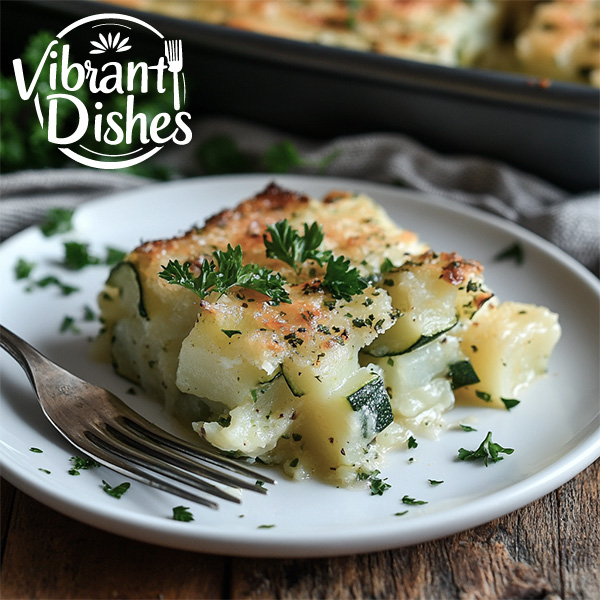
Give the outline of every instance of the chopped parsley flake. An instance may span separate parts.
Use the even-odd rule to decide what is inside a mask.
[[[258,529],[267,529],[274,528],[275,526],[275,524],[263,524],[258,526]]]
[[[42,453],[44,452],[40,449],[35,447],[31,447],[29,450],[32,452],[37,453]]]
[[[492,442],[492,433],[488,432],[487,436],[476,450],[468,450],[464,448],[460,448],[458,452],[458,460],[469,461],[482,460],[487,468],[489,462],[497,462],[504,459],[498,454],[503,453],[509,455],[513,453],[515,449],[509,448],[504,448],[499,444]]]
[[[74,210],[61,208],[52,208],[47,213],[44,220],[40,225],[40,229],[44,236],[48,237],[70,231],[73,228],[72,221]]]
[[[426,501],[420,500],[416,500],[412,498],[407,495],[405,495],[401,500],[403,504],[412,505],[423,505],[429,503]]]
[[[438,480],[428,479],[428,482],[433,486],[437,486],[442,484],[445,482],[442,480]]]
[[[113,497],[120,499],[129,489],[131,484],[128,482],[124,482],[115,487],[113,487],[104,480],[102,481],[103,485],[102,488],[104,492]]]
[[[464,431],[469,432],[477,431],[478,430],[468,425],[464,424],[460,423],[462,424],[459,424],[460,428]]]
[[[51,474],[51,471],[43,468],[38,468],[38,470],[45,473],[46,474]]]
[[[504,404],[507,410],[510,410],[519,404],[520,404],[520,401],[515,399],[508,399],[500,397],[500,399]]]
[[[401,516],[406,515],[409,511],[407,510],[403,510],[405,511],[397,512],[393,515],[395,516]]]
[[[418,443],[416,439],[412,436],[410,436],[407,443],[409,449],[417,448],[418,447]]]
[[[72,332],[73,333],[81,333],[81,331],[76,325],[74,317],[65,315],[60,326],[60,333]]]
[[[37,263],[29,262],[22,258],[19,258],[14,268],[15,276],[17,280],[27,279],[35,267]]]
[[[193,514],[189,511],[189,507],[178,506],[173,508],[173,514],[172,519],[178,521],[189,522],[194,520]]]
[[[475,393],[477,397],[486,402],[490,402],[491,400],[491,394],[488,393],[483,391],[477,390],[476,389]]]
[[[221,331],[228,337],[230,338],[235,335],[240,335],[243,333],[239,330],[228,330],[222,329]]]
[[[498,253],[494,256],[494,260],[498,261],[509,260],[513,260],[516,264],[520,265],[524,263],[524,251],[522,245],[518,242],[516,242]]]

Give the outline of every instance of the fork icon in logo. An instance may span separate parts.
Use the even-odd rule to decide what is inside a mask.
[[[181,40],[166,41],[165,42],[165,53],[168,65],[168,70],[173,73],[174,85],[174,106],[175,110],[180,110],[179,84],[178,74],[182,71],[183,58],[182,57],[182,45]]]

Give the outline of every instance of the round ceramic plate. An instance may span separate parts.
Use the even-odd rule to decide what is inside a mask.
[[[103,467],[69,475],[75,451],[45,419],[23,372],[9,356],[2,354],[0,449],[3,476],[34,498],[76,519],[118,534],[161,545],[190,550],[237,555],[292,557],[336,555],[381,550],[422,542],[461,531],[506,514],[538,498],[572,478],[600,455],[598,363],[599,282],[576,262],[532,234],[488,214],[401,189],[352,180],[281,175],[275,179],[282,186],[319,197],[331,189],[348,189],[372,195],[402,227],[416,231],[435,250],[455,251],[486,265],[486,281],[501,299],[543,304],[559,314],[563,335],[551,359],[548,375],[534,384],[511,411],[474,407],[457,407],[447,415],[448,429],[438,441],[419,440],[419,447],[390,454],[381,475],[391,486],[382,496],[373,496],[366,490],[340,490],[315,481],[290,482],[280,475],[266,497],[246,491],[240,505],[222,501],[217,512],[134,482],[119,500],[102,491],[102,480],[114,486],[127,479]],[[153,400],[126,393],[131,385],[113,374],[110,366],[94,362],[89,356],[90,340],[98,331],[98,322],[85,320],[106,277],[109,268],[95,265],[76,272],[62,269],[63,241],[88,242],[91,254],[103,256],[108,246],[131,250],[142,240],[172,237],[263,189],[273,177],[241,175],[198,179],[157,185],[86,204],[77,211],[72,232],[46,238],[34,227],[15,236],[0,246],[0,257],[5,267],[1,322],[65,368],[116,393],[140,413],[177,434],[181,431]],[[503,461],[488,465],[456,461],[458,448],[477,449],[489,430],[496,442],[515,451]],[[65,297],[56,285],[28,290],[29,281],[16,279],[12,270],[20,258],[37,263],[30,277],[36,282],[49,274],[80,289]],[[517,243],[524,249],[524,263],[494,260],[498,252]],[[195,520],[188,522],[173,521],[173,507],[187,505]],[[404,495],[425,503],[416,505],[402,504]],[[65,318],[71,316],[73,327],[60,331]],[[458,424],[467,423],[477,431],[464,431]],[[434,487],[428,480],[444,481]]]

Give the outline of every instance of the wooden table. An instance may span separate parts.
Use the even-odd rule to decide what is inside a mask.
[[[6,600],[26,598],[55,599],[95,599],[118,598],[160,599],[275,598],[301,599],[306,598],[463,599],[528,598],[596,600],[600,598],[600,520],[599,516],[600,460],[564,486],[520,510],[475,529],[437,541],[385,552],[327,559],[277,560],[233,558],[168,549],[123,538],[80,523],[49,509],[2,480],[2,563],[1,597]]]

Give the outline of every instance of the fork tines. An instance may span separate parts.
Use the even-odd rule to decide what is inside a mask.
[[[264,494],[267,490],[262,483],[275,483],[273,479],[257,472],[234,460],[196,447],[155,428],[149,423],[142,424],[125,416],[119,416],[111,423],[104,423],[103,430],[87,430],[84,435],[90,447],[81,448],[101,463],[119,472],[157,488],[212,508],[219,507],[216,503],[191,491],[174,485],[172,481],[229,501],[240,503],[240,497],[235,492],[244,489]],[[233,476],[229,471],[238,474]],[[254,480],[249,481],[241,476]]]

